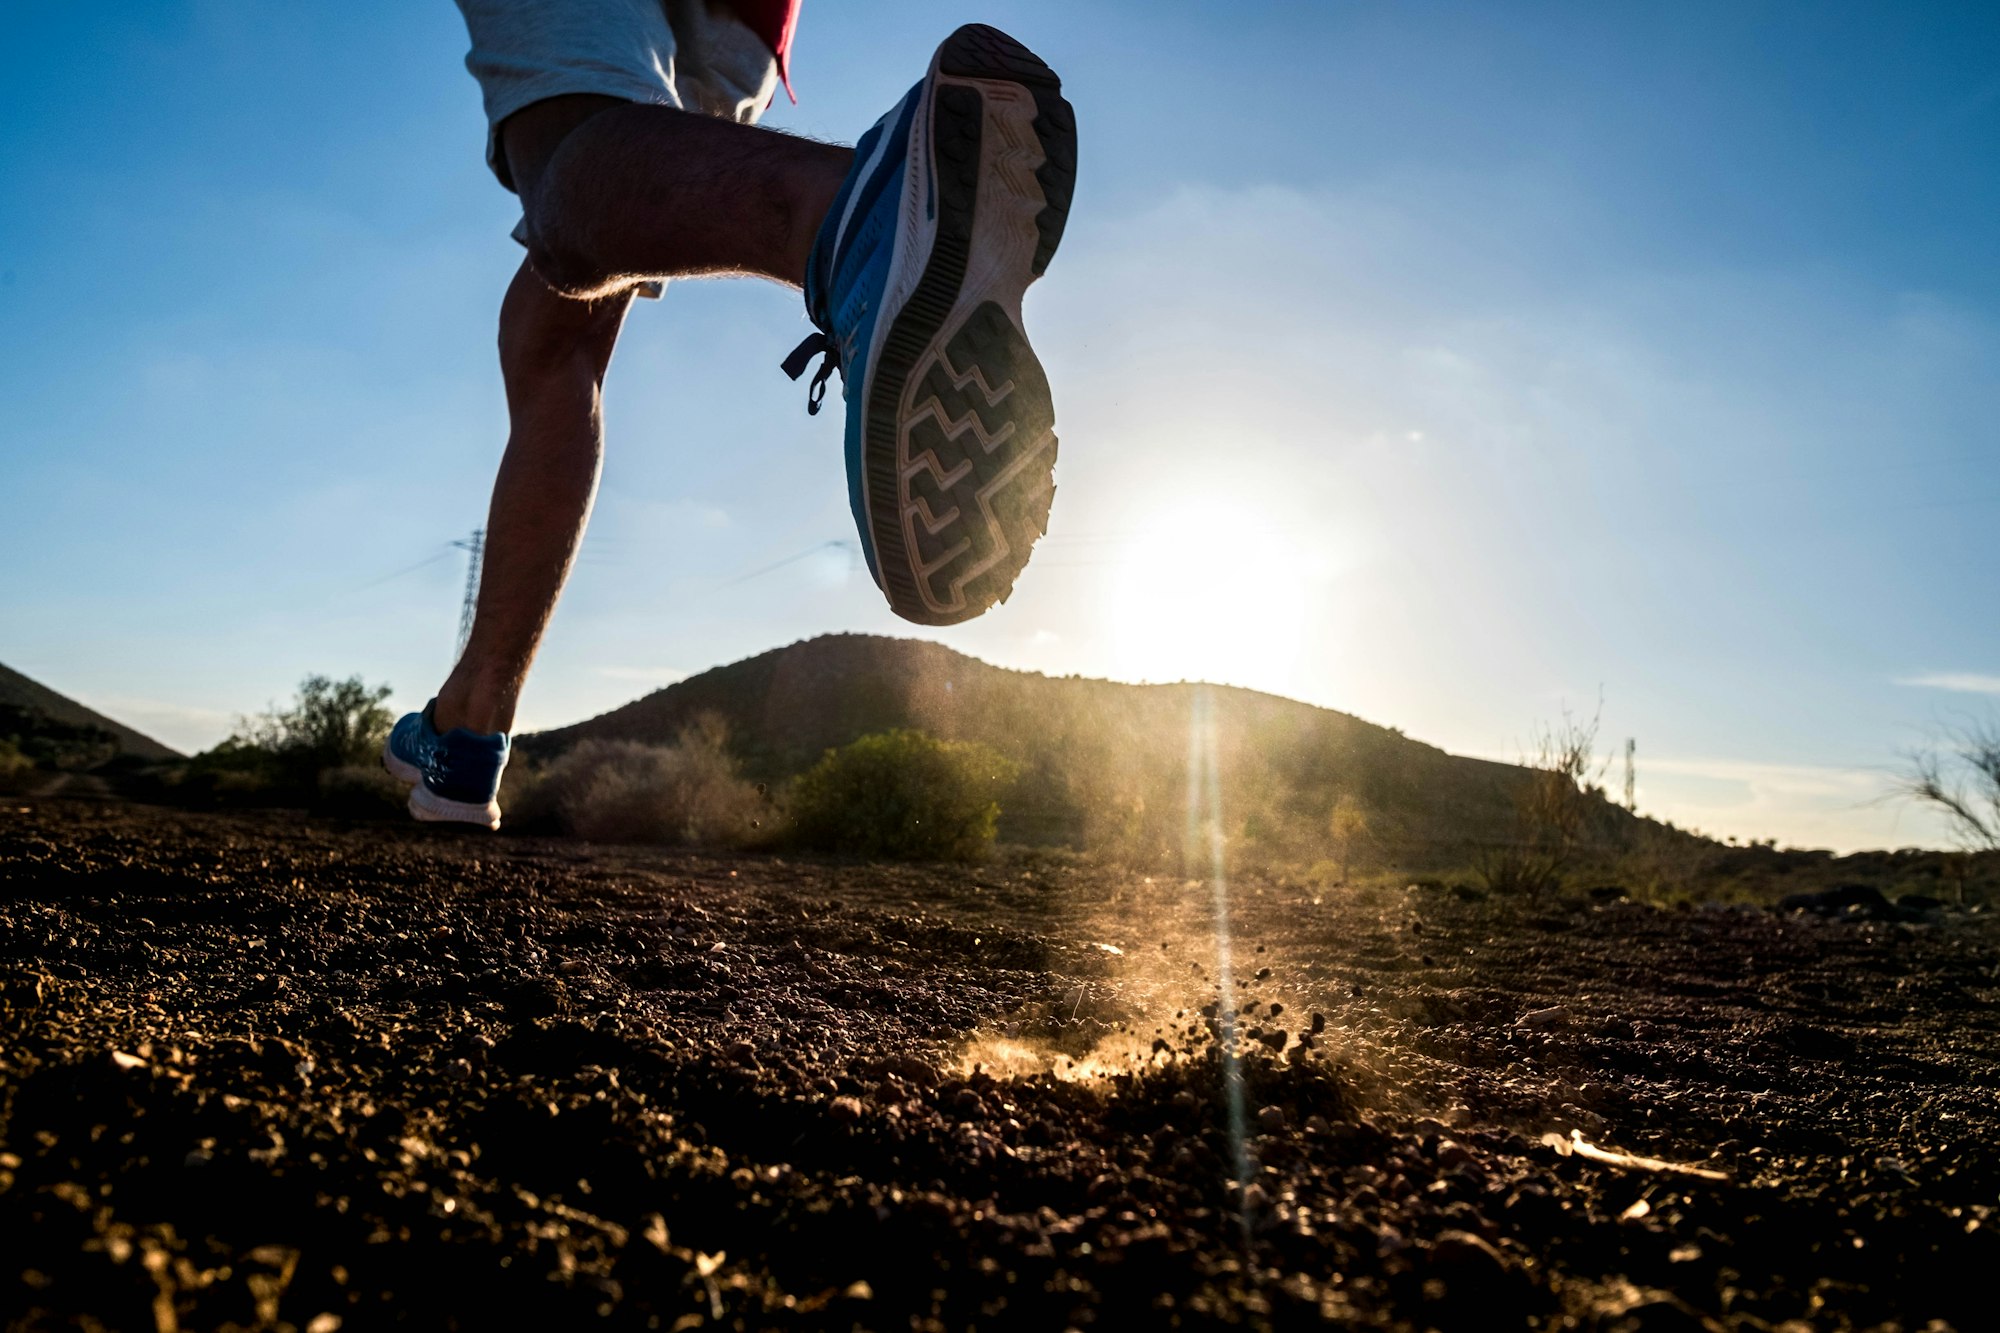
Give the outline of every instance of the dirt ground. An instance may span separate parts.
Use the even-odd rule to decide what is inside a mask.
[[[1369,894],[1191,883],[1021,856],[974,868],[910,868],[622,848],[263,816],[202,816],[78,800],[0,804],[0,1314],[7,1328],[974,1328],[1288,1327],[1324,1323],[1417,1328],[1991,1327],[2000,1143],[2000,932],[1989,915],[1936,909],[1916,921],[1829,919],[1749,909],[1665,911],[1604,899],[1504,904],[1434,887]]]

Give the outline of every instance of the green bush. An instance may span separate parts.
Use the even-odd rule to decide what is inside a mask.
[[[795,838],[804,846],[871,857],[930,860],[972,860],[988,852],[994,840],[1000,809],[997,797],[1016,779],[1014,763],[983,744],[942,741],[917,731],[899,729],[868,735],[825,755],[795,782],[790,798]]]

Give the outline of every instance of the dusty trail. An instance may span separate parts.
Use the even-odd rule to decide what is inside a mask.
[[[0,1308],[8,1328],[737,1327],[1393,1326],[1658,1328],[1982,1324],[2000,1191],[2000,930],[1979,913],[1887,924],[1562,901],[1521,908],[1421,889],[1369,897],[1239,884],[1231,895],[1247,1140],[1232,1143],[1209,1018],[1217,960],[1208,887],[1036,859],[941,870],[712,856],[39,800],[0,806]],[[1723,1173],[1724,1181],[1608,1164],[1558,1149],[1574,1131],[1591,1144]]]

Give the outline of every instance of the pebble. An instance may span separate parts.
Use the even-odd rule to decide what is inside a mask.
[[[1430,1254],[1433,1263],[1441,1266],[1460,1269],[1503,1270],[1509,1266],[1507,1258],[1490,1243],[1476,1234],[1462,1230],[1446,1230],[1431,1243]]]
[[[1520,1015],[1516,1025],[1535,1030],[1546,1030],[1566,1024],[1570,1016],[1569,1010],[1563,1006],[1558,1005],[1529,1011]]]
[[[1283,1108],[1273,1105],[1262,1107],[1257,1113],[1256,1121],[1260,1131],[1269,1134],[1281,1133],[1285,1128],[1287,1121]]]

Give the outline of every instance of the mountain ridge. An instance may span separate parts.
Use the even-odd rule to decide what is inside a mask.
[[[1376,835],[1402,844],[1492,845],[1517,836],[1519,800],[1529,769],[1458,755],[1343,712],[1234,686],[1123,683],[1079,676],[1051,676],[993,665],[931,641],[842,633],[803,640],[697,674],[583,722],[520,737],[518,745],[530,762],[545,761],[588,739],[668,744],[701,713],[720,715],[747,776],[774,784],[802,771],[824,752],[870,732],[909,726],[946,739],[985,743],[1017,762],[1025,776],[1005,810],[1003,835],[1027,843],[1133,846],[1158,857],[1177,854],[1185,832],[1185,767],[1196,692],[1207,692],[1233,837],[1302,845],[1324,838],[1333,805],[1345,798],[1368,810]],[[1608,819],[1633,818],[1607,802]]]
[[[0,663],[0,715],[17,714],[29,719],[38,716],[66,728],[93,729],[107,734],[115,744],[117,754],[152,761],[181,758],[180,753],[131,727],[96,711]]]

